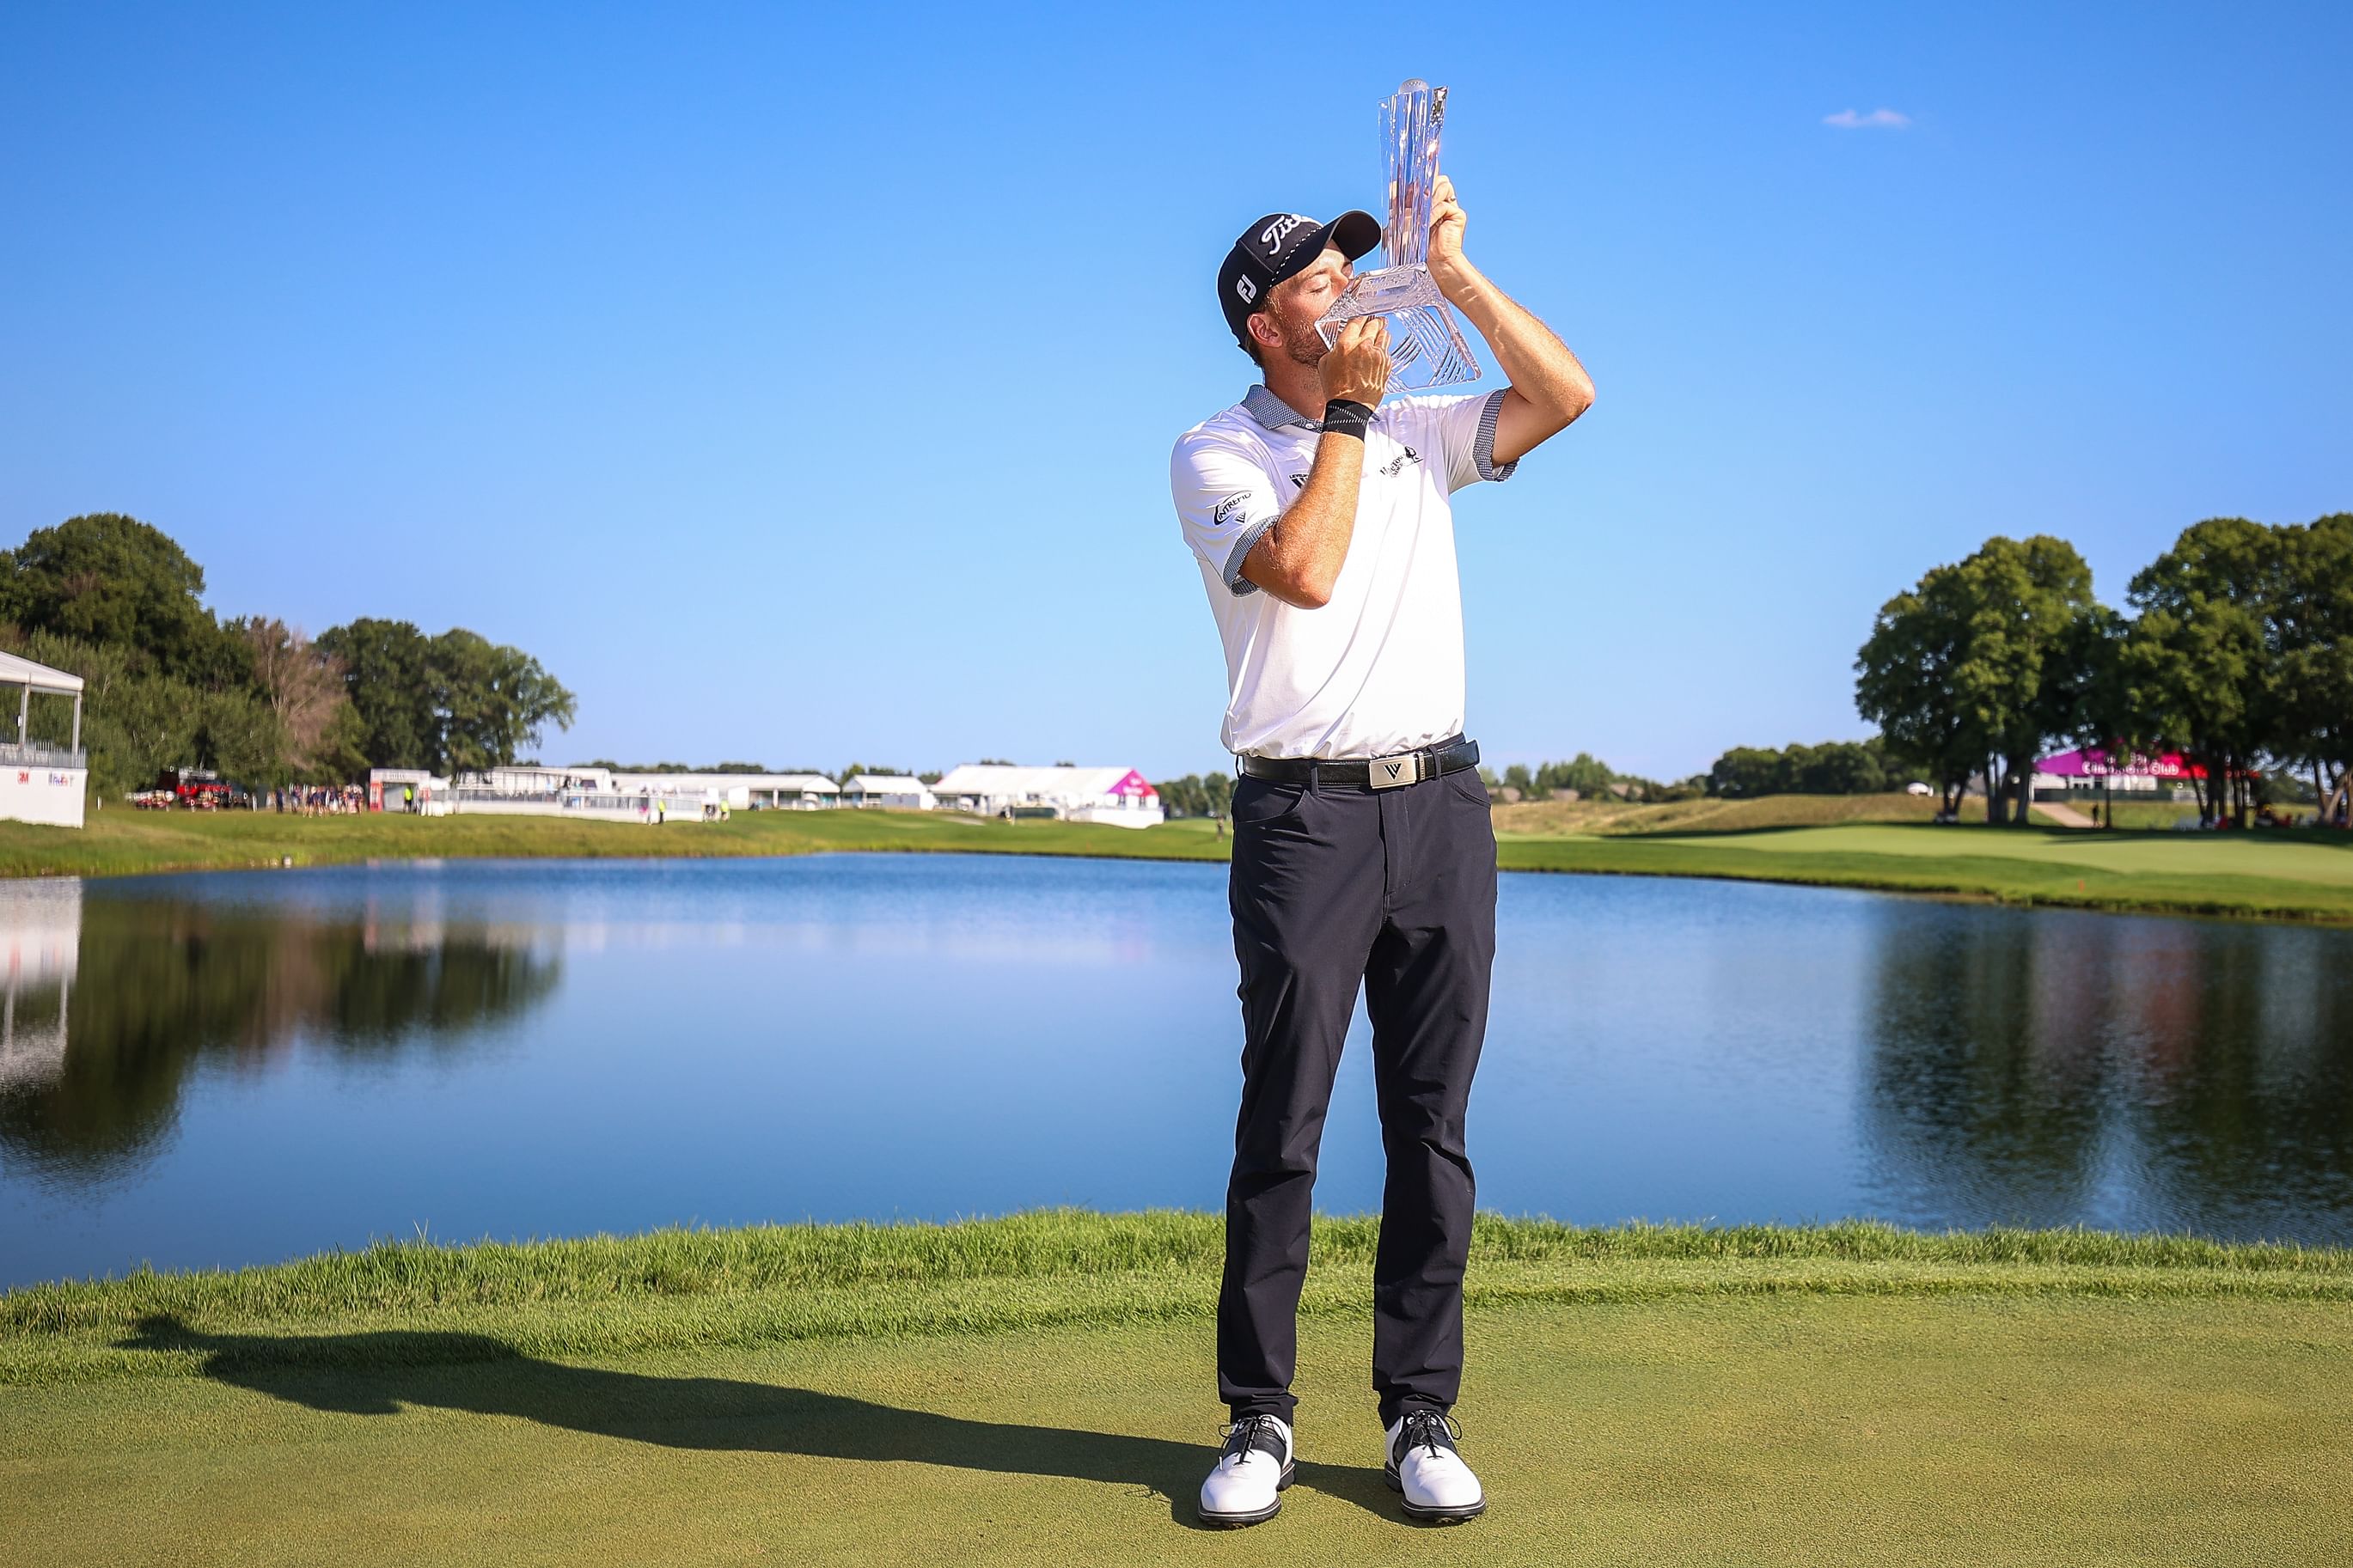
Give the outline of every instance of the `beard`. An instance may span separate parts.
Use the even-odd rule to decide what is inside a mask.
[[[1312,320],[1294,321],[1278,315],[1276,319],[1283,331],[1282,353],[1292,363],[1309,367],[1316,366],[1330,351]]]

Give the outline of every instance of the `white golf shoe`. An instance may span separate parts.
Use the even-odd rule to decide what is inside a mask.
[[[1473,1518],[1484,1510],[1482,1487],[1456,1449],[1457,1429],[1448,1415],[1436,1410],[1412,1409],[1387,1429],[1388,1458],[1384,1475],[1389,1487],[1401,1494],[1403,1510],[1411,1518],[1432,1522],[1452,1523]]]
[[[1241,1418],[1225,1428],[1226,1444],[1199,1492],[1198,1515],[1205,1523],[1235,1527],[1259,1523],[1272,1517],[1281,1510],[1281,1492],[1292,1484],[1294,1473],[1292,1430],[1284,1420],[1268,1414]]]

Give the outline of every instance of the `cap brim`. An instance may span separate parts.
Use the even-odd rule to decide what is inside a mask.
[[[1288,263],[1275,273],[1271,282],[1280,283],[1305,269],[1328,247],[1337,247],[1347,260],[1354,262],[1375,248],[1382,241],[1380,222],[1363,210],[1351,210],[1322,226],[1292,251]]]

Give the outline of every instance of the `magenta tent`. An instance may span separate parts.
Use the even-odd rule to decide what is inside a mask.
[[[2082,748],[2042,759],[2036,764],[2038,772],[2049,776],[2099,778],[2142,777],[2168,780],[2204,779],[2207,775],[2204,767],[2188,763],[2179,752],[2163,753],[2153,757],[2136,754],[2116,759],[2102,748]]]

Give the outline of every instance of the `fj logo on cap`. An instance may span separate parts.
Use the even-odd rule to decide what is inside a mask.
[[[1241,276],[1236,279],[1236,292],[1245,303],[1254,301],[1257,291],[1256,284],[1247,276]]]

